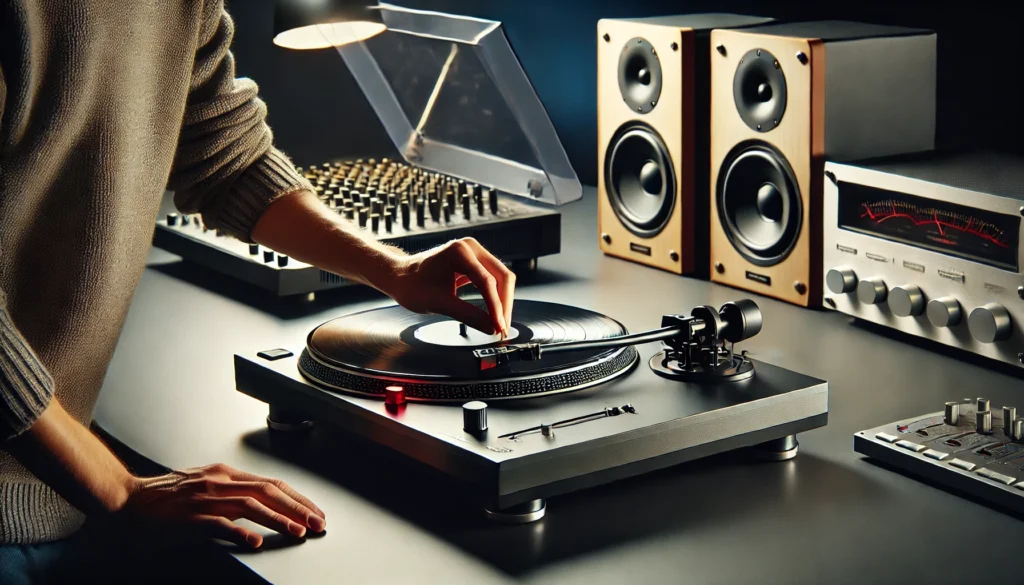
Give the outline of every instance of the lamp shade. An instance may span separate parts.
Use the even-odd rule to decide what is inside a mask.
[[[376,7],[367,5],[368,0],[275,0],[275,44],[290,49],[318,49],[341,45],[362,40],[383,32],[386,28]]]

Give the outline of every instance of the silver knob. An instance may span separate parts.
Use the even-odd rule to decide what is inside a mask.
[[[541,425],[541,432],[542,436],[549,438],[554,437],[554,430],[552,425],[546,423]]]
[[[870,305],[881,303],[886,299],[887,293],[887,289],[886,285],[882,279],[875,277],[860,280],[856,288],[858,300],[863,304]]]
[[[855,291],[857,287],[857,279],[856,275],[852,269],[847,267],[831,268],[826,275],[826,284],[829,290],[834,294],[845,294]]]
[[[990,409],[990,400],[985,398],[977,398],[976,403],[976,409],[978,412],[989,411]]]
[[[959,421],[959,402],[946,402],[945,405],[944,421],[946,425],[956,426]]]
[[[1016,408],[1014,407],[1002,406],[1002,418],[1004,434],[1008,437],[1012,437],[1013,427],[1013,422],[1016,418]]]
[[[898,317],[915,317],[921,315],[925,309],[924,295],[919,287],[915,285],[904,285],[895,287],[888,293],[888,304],[892,313]]]
[[[975,308],[968,317],[968,326],[972,336],[981,343],[992,343],[1008,339],[1012,332],[1012,320],[1006,308],[996,303],[990,303],[981,307]]]
[[[487,407],[486,403],[479,401],[473,401],[466,403],[462,406],[464,430],[472,434],[477,434],[482,433],[487,430],[488,426],[487,417]]]
[[[987,410],[985,411],[978,411],[976,414],[976,431],[980,434],[992,434],[992,415],[991,411]]]
[[[1013,421],[1012,434],[1012,440],[1019,442],[1024,441],[1024,418],[1017,418]]]
[[[962,311],[959,302],[953,297],[942,297],[944,298],[932,299],[927,304],[926,312],[929,322],[936,327],[952,327],[958,325],[962,319]]]

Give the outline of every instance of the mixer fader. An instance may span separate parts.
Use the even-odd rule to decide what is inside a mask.
[[[1018,514],[1024,514],[1024,416],[1019,416],[1016,406],[1003,406],[995,411],[989,399],[979,398],[946,402],[942,411],[860,432],[854,436],[854,450],[912,474],[975,497]]]
[[[324,205],[379,240],[412,253],[422,251],[461,237],[472,237],[519,274],[534,269],[537,258],[560,252],[560,213],[532,205],[487,187],[384,158],[328,163],[299,170],[310,182]],[[255,244],[247,244],[208,228],[198,215],[182,215],[171,213],[157,223],[153,244],[185,259],[248,282],[282,296],[307,293],[344,286],[350,283],[336,275],[297,261]]]

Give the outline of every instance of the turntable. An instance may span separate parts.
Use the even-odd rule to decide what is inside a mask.
[[[546,513],[545,498],[630,477],[709,455],[744,448],[763,459],[786,460],[797,454],[796,434],[826,425],[828,413],[828,383],[756,360],[734,346],[761,332],[763,315],[750,299],[694,308],[689,315],[665,315],[658,329],[632,334],[616,320],[585,309],[539,301],[517,300],[508,339],[483,333],[442,316],[413,314],[397,305],[338,317],[311,330],[304,346],[272,349],[235,357],[236,389],[269,404],[267,423],[275,432],[308,429],[314,420],[342,427],[471,484],[492,520],[517,523],[537,520]],[[662,347],[651,353],[637,348],[658,341]]]

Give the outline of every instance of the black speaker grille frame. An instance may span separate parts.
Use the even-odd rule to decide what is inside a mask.
[[[648,239],[658,235],[669,222],[678,203],[678,181],[671,153],[661,135],[651,126],[641,121],[631,121],[622,125],[613,135],[605,152],[604,168],[605,190],[613,211],[620,222],[631,234]],[[614,164],[619,156],[619,148],[627,137],[647,138],[647,143],[658,156],[660,160],[656,161],[664,171],[662,180],[663,203],[651,219],[637,217],[623,202]]]
[[[783,153],[769,143],[758,140],[749,140],[737,144],[726,156],[719,170],[715,194],[718,218],[723,231],[733,248],[747,261],[757,266],[766,267],[777,265],[786,259],[796,246],[802,227],[805,212],[802,201],[800,187],[791,166]],[[783,185],[776,185],[782,194],[789,199],[788,213],[785,214],[786,226],[778,244],[770,246],[765,250],[759,250],[747,243],[731,212],[735,204],[727,200],[727,190],[734,165],[745,155],[755,155],[761,159],[767,161],[774,175]],[[751,180],[748,176],[737,176],[735,180]]]

